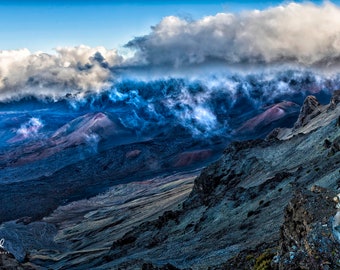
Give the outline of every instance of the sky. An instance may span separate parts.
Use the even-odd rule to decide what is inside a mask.
[[[13,50],[26,48],[33,52],[40,51],[51,53],[53,49],[59,47],[85,45],[92,47],[103,46],[109,49],[117,48],[121,54],[130,52],[122,46],[135,37],[148,34],[151,30],[151,26],[157,25],[165,16],[174,15],[180,17],[196,20],[208,15],[214,15],[220,12],[240,12],[244,10],[265,9],[286,2],[270,0],[258,1],[218,1],[214,0],[188,1],[158,1],[154,0],[144,1],[133,1],[115,0],[107,1],[99,0],[95,1],[83,0],[56,1],[40,0],[33,1],[29,0],[0,1],[0,50]],[[317,4],[322,1],[312,1]]]
[[[293,69],[313,70],[319,74],[333,76],[340,69],[340,0],[330,2],[312,1],[308,2],[298,1],[290,2],[278,0],[250,1],[207,0],[195,1],[183,0],[148,1],[98,0],[62,0],[58,1],[0,0],[0,100],[8,100],[19,99],[25,96],[47,97],[57,99],[71,93],[81,97],[90,92],[99,93],[111,88],[114,83],[125,78],[147,80],[179,76],[190,79],[200,78],[204,75],[209,77],[237,72],[245,73]],[[279,89],[286,89],[284,83]]]

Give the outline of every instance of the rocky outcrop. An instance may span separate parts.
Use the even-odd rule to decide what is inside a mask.
[[[160,205],[180,191],[185,185],[169,195],[168,182],[162,187],[164,197],[158,198],[158,193],[151,190],[153,197],[152,207],[158,209],[157,213],[146,219],[142,216],[149,212],[152,204],[143,196],[145,190],[135,191],[135,196],[123,204],[110,203],[110,210],[101,208],[97,210],[93,208],[81,211],[82,223],[77,222],[73,225],[65,225],[60,237],[71,242],[69,246],[73,248],[64,256],[59,256],[59,251],[42,251],[34,262],[45,267],[60,266],[71,269],[161,269],[249,269],[337,269],[337,261],[340,247],[333,241],[331,219],[335,213],[332,190],[338,189],[340,156],[339,151],[329,154],[332,148],[337,148],[339,132],[338,120],[340,112],[340,105],[329,111],[320,105],[320,114],[306,121],[302,128],[285,130],[288,140],[276,135],[273,139],[236,142],[230,144],[220,159],[204,169],[196,179],[190,195],[175,207],[160,210]],[[129,150],[142,149],[141,155],[129,161],[139,160],[147,151],[139,145]],[[127,213],[124,220],[117,220],[117,213]],[[307,191],[314,184],[325,188],[313,188],[313,192]],[[130,222],[137,216],[141,218],[135,224]],[[101,198],[100,205],[108,203]],[[105,241],[99,237],[104,232]],[[62,215],[67,215],[68,211],[61,211]],[[103,250],[103,242],[108,249]],[[125,148],[124,155],[128,152]]]
[[[330,142],[330,147],[329,145],[330,150],[328,154],[330,156],[334,155],[335,154],[340,151],[340,136],[336,138],[332,141],[334,142]]]
[[[312,186],[311,190],[296,188],[293,198],[289,202],[284,211],[284,221],[280,230],[280,240],[273,245],[269,245],[265,243],[258,246],[254,249],[246,249],[235,256],[223,264],[215,268],[215,270],[238,269],[258,270],[263,269],[280,270],[313,269],[339,269],[340,253],[339,244],[333,236],[333,222],[336,211],[335,206],[335,202],[332,200],[335,195],[335,191],[323,188],[319,186]]]
[[[26,263],[22,264],[17,261],[13,255],[4,249],[2,248],[0,248],[0,270],[34,270],[39,269],[29,263]]]
[[[329,110],[334,110],[336,107],[340,102],[340,90],[338,90],[334,91],[334,92],[329,105]]]
[[[300,114],[297,121],[294,126],[295,129],[300,128],[298,127],[304,126],[312,119],[314,118],[321,113],[320,106],[321,106],[318,100],[313,96],[308,96],[305,100],[301,109]]]
[[[273,133],[273,138],[252,141],[234,142],[225,150],[222,158],[204,169],[196,180],[192,192],[180,211],[167,213],[154,222],[143,224],[135,231],[125,237],[135,240],[119,246],[114,245],[108,260],[113,263],[123,257],[127,258],[132,254],[141,254],[152,261],[172,262],[175,267],[182,269],[192,266],[196,269],[257,269],[320,269],[335,269],[339,248],[332,239],[331,234],[332,227],[330,221],[335,211],[333,199],[334,192],[328,191],[303,191],[314,184],[318,184],[333,189],[337,187],[339,155],[337,151],[333,155],[328,154],[336,145],[339,129],[336,123],[339,111],[338,106],[331,112],[326,112],[314,97],[307,97],[298,122],[291,132],[295,132],[298,126],[304,126],[306,133],[292,136],[286,140],[280,140]],[[316,119],[318,115],[327,119],[325,126],[318,126],[320,119]],[[323,143],[326,138],[330,143],[326,148]],[[195,256],[188,258],[193,252]],[[176,246],[177,251],[171,250]]]
[[[332,234],[332,225],[333,217],[336,212],[334,200],[332,200],[336,193],[321,187],[313,186],[312,191],[304,190],[297,190],[285,210],[285,219],[281,231],[279,250],[275,260],[275,268],[282,270],[305,269],[340,269],[340,254],[339,243],[336,242]]]

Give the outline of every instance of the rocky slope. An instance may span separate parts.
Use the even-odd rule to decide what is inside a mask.
[[[16,256],[21,256],[22,263],[42,269],[197,269],[337,269],[340,255],[334,223],[336,211],[335,204],[332,200],[340,183],[340,143],[340,105],[340,92],[335,92],[330,104],[322,107],[312,96],[307,98],[302,108],[297,124],[292,129],[276,129],[264,140],[234,142],[225,151],[221,158],[203,170],[196,179],[190,193],[194,173],[188,176],[182,175],[166,181],[158,180],[139,184],[131,183],[123,187],[119,198],[119,188],[96,197],[59,207],[54,213],[40,222],[29,223],[24,220],[18,223],[8,222],[1,225],[0,232],[15,231],[17,245],[22,249],[11,249]],[[209,150],[202,152],[184,152],[176,165],[185,164],[208,154]],[[124,152],[126,158],[134,158],[141,154],[134,148]],[[35,232],[44,227],[44,234],[39,236],[45,241],[32,241],[38,237],[30,232]],[[141,187],[146,184],[147,190]]]
[[[39,167],[29,164],[28,170],[43,172],[47,175],[36,177],[33,172],[31,179],[23,181],[3,170],[3,180],[0,186],[0,204],[3,205],[0,222],[17,219],[28,216],[36,220],[48,215],[60,205],[73,201],[91,197],[108,190],[110,186],[124,182],[146,179],[162,174],[171,174],[180,171],[188,171],[212,161],[223,150],[223,143],[219,139],[204,144],[200,141],[190,138],[175,138],[176,130],[166,135],[170,137],[160,136],[150,140],[122,145],[107,149],[78,162],[70,164],[56,171],[50,171],[48,167],[53,167],[55,159],[64,161],[73,156],[79,149],[75,148],[68,149],[72,154],[66,151],[61,152],[53,156],[53,160],[44,159]],[[25,170],[17,169],[13,172],[25,174]],[[178,128],[177,132],[184,134],[185,130]],[[171,137],[172,144],[168,145]],[[15,206],[11,203],[15,201]]]
[[[0,104],[0,202],[2,209],[0,216],[0,223],[25,217],[36,220],[48,215],[59,206],[69,202],[91,197],[107,190],[112,186],[124,182],[139,181],[160,175],[189,171],[206,165],[220,157],[226,145],[237,138],[261,137],[276,126],[292,126],[291,119],[296,119],[299,106],[291,102],[274,103],[271,107],[250,107],[248,100],[242,100],[237,105],[237,114],[232,108],[217,116],[224,124],[205,132],[202,127],[194,130],[190,126],[206,121],[209,117],[202,108],[197,108],[197,117],[190,123],[178,121],[156,127],[148,125],[148,121],[141,123],[142,131],[126,124],[127,118],[134,122],[140,120],[129,117],[130,111],[110,104],[95,107],[71,110],[62,104],[55,103],[41,104],[36,100],[31,105],[27,100],[12,104]],[[241,122],[255,116],[240,132],[231,133]],[[157,116],[148,120],[160,121]],[[170,122],[171,118],[168,113],[166,119]],[[221,103],[217,103],[213,106],[219,107]]]
[[[153,179],[114,186],[107,192],[91,198],[77,201],[61,206],[49,216],[40,221],[33,221],[27,218],[7,222],[0,224],[0,235],[5,241],[6,254],[0,254],[0,269],[78,269],[80,264],[85,264],[84,269],[89,269],[91,261],[97,262],[107,255],[114,240],[120,239],[127,231],[131,230],[146,221],[151,221],[155,219],[165,211],[176,210],[189,194],[192,189],[194,178],[198,175],[198,170],[185,174],[181,173],[167,177],[161,176]]]
[[[230,269],[244,269],[247,264],[232,266],[232,259],[243,254],[254,254],[261,258],[248,263],[250,267],[258,267],[262,263],[273,263],[277,269],[306,269],[328,269],[336,269],[339,256],[339,248],[332,236],[330,220],[335,213],[334,203],[322,203],[322,199],[305,193],[296,193],[297,189],[305,190],[317,185],[333,190],[337,190],[340,178],[339,169],[340,157],[338,152],[340,135],[339,122],[340,106],[333,105],[338,103],[339,92],[335,92],[331,105],[323,106],[317,105],[319,113],[306,108],[315,99],[308,97],[302,109],[299,119],[304,119],[292,129],[278,130],[266,140],[249,141],[232,143],[226,150],[222,158],[202,171],[201,175],[196,180],[189,198],[184,202],[181,210],[166,213],[157,220],[143,224],[113,243],[110,253],[103,260],[92,266],[101,269],[117,268],[138,269],[150,263],[155,266],[161,266],[169,263],[180,269],[215,269],[223,269],[230,265]]]

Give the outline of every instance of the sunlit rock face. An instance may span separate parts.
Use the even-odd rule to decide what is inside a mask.
[[[298,128],[307,124],[311,119],[315,117],[319,114],[321,113],[319,101],[313,96],[308,96],[305,100],[301,109],[301,111],[298,119],[294,126],[296,128]]]

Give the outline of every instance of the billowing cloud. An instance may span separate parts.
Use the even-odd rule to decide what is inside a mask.
[[[340,57],[340,8],[326,1],[321,7],[310,3],[299,4],[291,3],[261,11],[255,10],[238,14],[220,13],[214,16],[210,16],[194,21],[190,21],[173,16],[166,17],[157,25],[153,28],[150,34],[133,39],[126,46],[136,50],[134,62],[162,66],[172,66],[176,67],[201,64],[214,61],[231,64],[240,63],[257,63],[267,64],[287,62],[305,65],[316,65],[320,64],[333,65],[339,63]]]
[[[110,97],[120,100],[128,94],[136,98],[134,93],[138,93],[139,89],[132,89],[130,93],[121,93],[115,97],[114,92],[119,82],[125,79],[146,81],[172,77],[177,78],[204,80],[207,87],[226,77],[231,78],[237,73],[257,73],[254,78],[261,78],[266,81],[277,81],[270,78],[262,78],[261,73],[269,70],[269,74],[276,74],[275,69],[282,71],[292,69],[317,71],[313,76],[322,78],[323,81],[335,81],[329,77],[338,72],[327,73],[313,68],[340,65],[340,8],[327,2],[322,5],[292,3],[267,9],[262,11],[254,10],[238,14],[222,13],[196,20],[188,20],[173,16],[166,17],[155,26],[148,35],[137,37],[129,42],[126,46],[136,52],[134,56],[124,58],[115,50],[109,50],[102,47],[91,48],[83,45],[78,47],[56,48],[54,55],[40,52],[33,53],[26,49],[7,51],[0,51],[0,102],[32,96],[44,99],[55,100],[71,96],[76,103],[89,93],[101,93],[111,91]],[[184,121],[197,122],[201,127],[212,126],[215,120],[209,113],[209,108],[205,105],[195,110],[184,109],[179,116]],[[275,88],[278,93],[291,91],[286,82],[281,81]],[[222,86],[232,92],[237,84],[234,80],[226,80],[227,85]],[[190,94],[184,96],[181,106],[186,106],[185,101],[191,102]],[[256,69],[245,69],[245,64],[254,64]],[[210,66],[217,63],[227,67],[227,71],[217,64],[215,69]],[[270,68],[262,68],[262,63]],[[232,67],[238,67],[234,71]],[[211,119],[207,122],[203,119]]]
[[[5,100],[15,97],[19,98],[25,95],[39,96],[47,96],[57,99],[65,94],[89,91],[99,91],[111,85],[110,80],[113,76],[111,68],[118,65],[122,62],[122,57],[114,50],[108,50],[102,47],[91,48],[86,46],[78,46],[80,47],[56,48],[56,54],[48,54],[39,52],[33,53],[26,49],[7,51],[0,51],[0,100]]]
[[[300,70],[293,70],[258,72],[251,74],[224,74],[224,76],[202,76],[198,79],[174,78],[142,81],[133,79],[116,82],[112,89],[104,93],[104,97],[100,95],[95,95],[88,97],[85,103],[77,102],[73,105],[78,106],[77,110],[81,110],[91,104],[91,109],[99,110],[108,110],[114,112],[124,126],[140,135],[155,131],[161,128],[179,125],[191,131],[193,135],[198,137],[229,134],[230,130],[241,124],[239,119],[245,116],[244,121],[261,112],[269,105],[278,103],[284,100],[292,100],[297,103],[301,104],[306,96],[313,93],[323,98],[323,102],[327,102],[327,98],[332,90],[340,88],[340,75],[324,75],[302,69]]]

